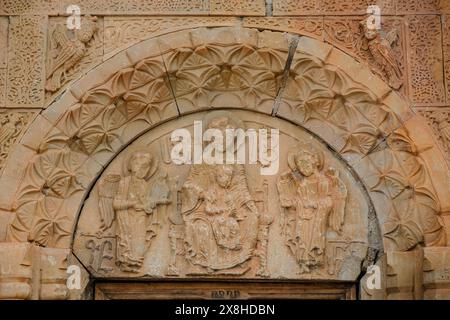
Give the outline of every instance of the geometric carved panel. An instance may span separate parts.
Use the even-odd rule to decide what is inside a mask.
[[[409,92],[411,100],[415,103],[420,104],[433,104],[445,102],[445,94],[442,64],[441,27],[440,17],[431,15],[416,15],[408,18],[409,30],[409,51],[408,60],[410,84]]]
[[[450,15],[443,15],[442,18],[443,40],[443,53],[444,61],[445,77],[446,91],[447,99],[447,103],[450,103]]]
[[[306,0],[302,1],[294,0],[274,0],[273,3],[274,16],[305,15],[315,14],[336,15],[358,15],[365,14],[367,9],[368,5],[374,4],[374,1],[362,0]],[[395,13],[395,0],[383,0],[375,2],[380,8],[382,14],[386,15]]]
[[[45,65],[45,51],[47,18],[42,16],[17,16],[10,19],[8,56],[9,56],[7,91],[7,107],[41,107],[44,99]]]
[[[128,47],[138,42],[155,36],[159,34],[171,32],[177,30],[185,29],[187,25],[188,27],[210,26],[232,26],[238,23],[237,18],[233,17],[136,17],[110,16],[104,19],[104,54],[107,56],[115,53],[122,48]]]

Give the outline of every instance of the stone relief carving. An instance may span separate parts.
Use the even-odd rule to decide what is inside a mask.
[[[367,249],[367,240],[364,236],[364,219],[354,215],[365,215],[364,200],[354,192],[352,201],[348,200],[347,189],[331,159],[327,160],[329,168],[315,168],[308,186],[293,185],[297,170],[262,179],[259,175],[260,162],[252,166],[241,164],[199,164],[181,167],[165,160],[163,145],[168,143],[166,130],[151,136],[146,135],[136,147],[132,146],[97,183],[96,191],[90,198],[85,209],[92,214],[82,216],[75,240],[75,253],[99,277],[213,277],[275,278],[312,276],[319,278],[330,277],[340,279],[352,276],[355,271],[349,265],[351,259],[362,260]],[[272,126],[264,122],[253,123],[247,114],[245,124],[239,120],[242,116],[217,111],[205,115],[206,127],[222,130],[226,128],[267,128]],[[303,201],[317,207],[308,213],[312,218],[309,225],[302,224],[299,211]],[[158,165],[149,165],[157,172],[146,181],[137,179],[136,175],[145,176],[149,163],[145,155],[162,160]],[[304,245],[303,240],[317,233],[316,237],[302,259],[299,250],[292,250],[294,241],[299,248]],[[116,173],[118,168],[125,166],[134,167],[133,159],[138,155],[143,158],[141,164],[124,175]],[[287,168],[296,162],[289,151],[281,154]],[[142,150],[142,142],[148,145],[147,150],[155,146],[161,154],[133,150]],[[291,133],[284,138],[291,144],[294,138]],[[297,152],[308,152],[313,147],[302,147]],[[296,205],[291,208],[286,205],[286,198]],[[317,153],[322,159],[326,157],[322,151]],[[348,227],[343,228],[344,219],[348,220]],[[293,208],[289,215],[284,213]],[[283,248],[279,246],[284,243],[288,244]]]
[[[267,100],[272,105],[272,93],[262,100],[259,92],[266,92],[262,84],[257,91],[247,83],[262,83],[259,79],[269,79],[267,85],[275,88],[285,64],[286,52],[280,49],[281,37],[275,49],[259,48],[254,42],[255,37],[261,44],[268,39],[267,32],[248,32],[248,38],[240,37],[239,42],[228,28],[217,30],[197,30],[183,33],[203,40],[188,45],[182,50],[170,47],[171,37],[181,35],[177,33],[157,39],[166,50],[164,54],[165,69],[160,57],[143,58],[131,67],[118,70],[101,84],[90,89],[56,119],[49,117],[55,129],[40,135],[40,142],[30,148],[37,151],[30,161],[13,201],[16,215],[9,229],[8,241],[34,241],[43,246],[65,247],[69,245],[70,231],[78,209],[75,204],[87,191],[90,180],[86,176],[96,176],[100,170],[98,163],[103,164],[125,144],[149,126],[176,114],[170,89],[167,82],[169,77],[179,101],[191,101],[190,111],[206,106],[219,106],[229,98],[239,108],[258,107]],[[389,204],[403,191],[413,205],[426,206],[429,223],[419,219],[420,236],[426,235],[425,245],[436,245],[443,229],[438,227],[439,202],[431,182],[429,169],[425,164],[397,167],[404,159],[412,164],[422,161],[420,150],[406,134],[400,135],[391,143],[384,139],[396,128],[401,127],[398,111],[387,97],[358,83],[334,65],[337,51],[333,51],[324,65],[308,54],[296,52],[279,115],[303,125],[325,139],[338,152],[349,161],[363,158],[368,167],[367,184],[373,187],[373,192],[382,193]],[[178,244],[184,236],[177,226],[173,228]],[[223,45],[211,43],[204,39],[223,39]],[[389,232],[404,223],[400,219]],[[205,72],[194,72],[199,64]],[[168,116],[164,108],[175,111]],[[413,246],[401,246],[405,251]],[[278,33],[269,33],[274,38]],[[269,231],[276,227],[274,222]]]
[[[188,273],[211,273],[217,271],[232,274],[244,274],[248,268],[245,264],[254,254],[259,240],[259,272],[263,275],[266,271],[264,260],[266,256],[265,245],[267,238],[268,218],[261,225],[260,218],[268,213],[259,211],[254,197],[249,190],[246,171],[244,165],[194,165],[191,169],[188,177],[181,189],[181,215],[184,221],[185,228],[184,232],[185,258],[192,265],[193,270]],[[233,119],[230,114],[208,119],[206,124],[208,128],[221,130],[224,136],[226,128],[243,129],[243,125]],[[258,199],[259,202],[265,203],[265,199]]]
[[[441,103],[445,102],[445,93],[443,76],[444,74],[441,61],[442,59],[442,47],[441,43],[442,35],[440,19],[438,16],[428,15],[416,15],[409,18],[408,23],[410,50],[408,56],[409,78],[409,93],[413,102],[424,104]]]
[[[406,81],[405,72],[403,71],[405,63],[405,56],[403,24],[403,19],[386,17],[383,21],[381,30],[369,30],[366,23],[367,19],[361,21],[354,18],[327,18],[323,21],[326,35],[326,40],[334,45],[339,47],[367,63],[374,73],[378,75],[390,85],[394,89],[399,89]]]
[[[45,66],[45,45],[47,17],[26,15],[11,17],[8,36],[8,64],[7,87],[7,100],[6,105],[9,107],[41,107],[44,100]]]
[[[24,128],[28,123],[32,117],[32,113],[20,112],[4,112],[0,114],[0,172],[1,172],[5,161],[12,147],[16,141],[18,137]]]
[[[179,29],[185,29],[188,24],[190,27],[207,26],[231,26],[237,23],[236,18],[232,17],[164,17],[165,18],[157,17],[146,18],[140,17],[106,17],[104,21],[105,23],[105,30],[104,34],[105,40],[105,55],[113,54],[121,48],[127,47],[139,41],[143,40],[161,33],[165,33]]]
[[[241,265],[251,257],[256,244],[258,233],[258,221],[259,213],[254,201],[248,189],[245,173],[243,166],[223,165],[191,169],[190,175],[183,187],[184,201],[182,201],[182,213],[185,225],[185,241],[186,247],[185,257],[191,264],[205,269],[194,273],[211,272],[221,270],[228,270]],[[235,271],[240,275],[247,270],[244,266]]]
[[[210,1],[211,13],[214,14],[222,14],[226,15],[228,14],[251,15],[265,15],[265,2],[260,0],[254,1],[247,1],[233,0],[229,1],[225,0],[214,0]]]
[[[444,61],[445,81],[447,96],[447,103],[450,103],[450,15],[444,15],[442,19],[443,45],[443,55]],[[450,7],[450,3],[446,5]]]
[[[403,251],[410,250],[422,243],[426,246],[446,246],[446,236],[442,220],[438,216],[440,210],[439,203],[436,199],[436,193],[432,184],[424,173],[423,162],[415,156],[429,149],[430,145],[418,145],[411,140],[409,131],[405,128],[401,128],[394,131],[386,140],[386,145],[382,149],[388,146],[388,150],[379,150],[368,156],[366,160],[370,162],[379,172],[376,182],[371,187],[371,191],[381,193],[393,200],[386,220],[384,224],[385,237],[392,240],[395,244],[395,249]]]
[[[101,14],[105,15],[113,13],[130,14],[166,14],[170,13],[177,14],[209,14],[209,0],[194,0],[190,1],[182,0],[154,0],[150,1],[134,0],[130,0],[125,2],[121,0],[101,0],[94,2],[67,0],[63,0],[62,4],[64,8],[70,5],[75,4],[80,6],[82,12],[89,12],[95,14]]]
[[[138,272],[142,266],[144,255],[153,238],[158,234],[158,227],[160,223],[160,216],[165,214],[164,206],[170,203],[169,196],[169,188],[166,181],[166,177],[162,172],[155,173],[158,169],[158,160],[148,151],[140,150],[131,153],[126,162],[126,176],[114,175],[109,175],[103,180],[99,189],[99,210],[101,219],[100,234],[110,229],[114,221],[116,222],[116,231],[117,243],[116,262],[122,271],[131,272]]]
[[[69,76],[72,70],[83,58],[87,53],[88,47],[94,35],[98,31],[97,18],[86,14],[81,21],[81,28],[73,31],[69,31],[64,24],[57,24],[54,29],[51,35],[51,47],[52,57],[47,76],[45,88],[47,91],[52,92],[56,91],[65,83],[70,79]]]
[[[324,14],[355,15],[365,14],[368,6],[370,3],[366,0],[307,0],[300,3],[295,0],[276,0],[274,3],[274,15],[282,15],[286,16],[293,15]],[[394,0],[384,0],[377,2],[381,9],[384,14],[394,14],[395,10],[395,4]]]
[[[60,2],[53,0],[2,0],[2,5],[0,8],[0,13],[11,15],[40,14],[47,15],[47,14],[51,15],[62,14],[61,9]]]
[[[445,6],[445,0],[428,0],[424,1],[418,0],[398,0],[397,3],[397,14],[426,13],[430,14],[431,13],[435,13],[439,12],[440,6]]]
[[[450,164],[450,111],[446,108],[438,107],[431,110],[425,109],[418,109],[419,113],[426,118],[433,131],[440,143],[444,153],[447,161]]]
[[[0,50],[0,69],[3,69],[7,67],[7,59],[8,59],[7,55],[7,51],[8,45],[7,46],[8,36],[8,31],[9,21],[8,17],[0,17],[0,44],[2,47]]]
[[[1,107],[5,106],[6,88],[6,78],[7,70],[5,69],[0,69],[0,107]]]
[[[385,37],[381,37],[379,30],[368,28],[368,19],[364,19],[360,24],[363,29],[365,39],[367,43],[363,42],[362,50],[368,50],[377,65],[379,70],[383,73],[382,77],[387,79],[390,86],[394,89],[399,89],[402,85],[403,74],[399,64],[392,50],[392,47],[397,40],[398,36],[398,31],[394,29],[388,32]]]
[[[309,35],[318,39],[322,39],[323,35],[323,19],[318,17],[250,17],[245,17],[243,21],[243,26],[247,27],[260,28],[266,28],[270,26],[270,29],[290,32]]]
[[[277,184],[281,205],[284,210],[282,221],[282,232],[285,238],[285,242],[299,265],[301,273],[310,273],[311,269],[323,267],[326,263],[326,236],[329,229],[341,234],[345,213],[345,204],[347,196],[347,188],[339,178],[338,174],[334,168],[323,169],[324,163],[323,154],[310,145],[300,145],[298,149],[288,154],[288,161],[291,171],[283,174]],[[333,258],[337,258],[333,253]]]

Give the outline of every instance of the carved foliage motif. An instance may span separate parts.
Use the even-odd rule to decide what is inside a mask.
[[[9,21],[7,17],[0,17],[0,107],[5,106],[6,92],[6,88],[7,62],[8,34],[8,27]]]
[[[265,15],[265,0],[250,0],[252,1],[233,0],[229,1],[225,0],[210,0],[211,12],[214,14],[222,14],[226,15],[228,14],[251,15]]]
[[[18,137],[22,131],[26,126],[32,117],[32,113],[20,112],[4,112],[0,114],[0,173],[2,169],[5,161],[12,147],[16,141]]]
[[[0,53],[0,69],[5,68],[6,68],[7,64],[7,53],[8,29],[9,19],[6,17],[0,17],[0,46],[1,44]]]
[[[437,13],[440,7],[440,3],[445,3],[447,0],[398,0],[396,4],[397,10],[397,14],[405,14],[418,12],[423,13]]]
[[[279,49],[256,48],[252,45],[250,39],[249,43],[226,45],[201,45],[188,51],[176,49],[163,55],[170,76],[170,80],[180,111],[187,111],[200,108],[221,107],[230,107],[230,101],[234,107],[267,109],[271,109],[279,87],[287,55],[287,41],[281,44],[286,46]],[[221,32],[210,34],[214,41],[220,41]],[[261,40],[271,36],[271,32],[263,32],[260,36]],[[252,37],[253,33],[245,35]]]
[[[1,107],[5,106],[6,88],[6,76],[7,70],[5,69],[1,69],[0,67],[0,107]]]
[[[141,13],[154,14],[158,13],[161,14],[175,13],[192,14],[196,14],[209,13],[209,0],[130,0],[126,1],[120,0],[111,0],[107,1],[103,0],[98,1],[72,0],[63,0],[63,6],[64,8],[70,5],[76,5],[80,6],[82,12],[88,12],[92,14],[124,13],[143,14]]]
[[[52,14],[60,12],[60,2],[56,0],[0,0],[0,13],[10,15],[35,14],[37,13],[42,14]]]
[[[393,238],[398,249],[407,250],[422,242],[428,245],[437,245],[446,243],[442,225],[436,216],[440,211],[434,188],[430,182],[429,175],[418,157],[422,151],[426,150],[426,146],[416,146],[411,139],[408,132],[402,128],[399,118],[385,106],[373,102],[367,90],[350,89],[340,73],[330,74],[327,70],[297,54],[292,65],[293,73],[297,75],[288,81],[285,92],[284,101],[291,110],[289,115],[308,128],[315,130],[320,122],[319,135],[341,137],[334,142],[336,149],[350,160],[363,158],[363,163],[369,162],[374,181],[370,182],[373,192],[381,192],[388,198],[392,206],[384,227],[387,237]],[[427,218],[421,223],[409,225],[411,221],[416,221],[420,211]]]
[[[76,77],[79,72],[100,61],[103,53],[101,24],[96,17],[86,16],[81,20],[81,29],[74,32],[67,29],[62,19],[50,20],[48,47],[46,90],[50,92],[56,91],[66,83]]]
[[[45,65],[44,61],[45,51],[45,43],[47,18],[39,16],[19,16],[10,18],[9,39],[9,60],[7,81],[7,103],[8,107],[21,106],[39,107],[43,103],[45,75],[44,76]]]
[[[442,54],[441,39],[442,39],[440,18],[438,16],[424,15],[410,17],[408,22],[409,30],[410,53],[408,57],[410,96],[414,102],[426,104],[431,103],[441,103],[445,102],[445,95],[442,65]]]
[[[161,18],[157,17],[147,18],[139,18],[107,17],[105,20],[105,30],[104,34],[105,42],[105,54],[109,54],[122,47],[126,47],[141,40],[146,39],[159,33],[166,33],[170,30],[185,29],[187,25],[191,27],[200,26],[231,26],[237,22],[236,18],[228,17],[169,17]]]
[[[444,60],[445,78],[447,101],[449,104],[450,102],[450,15],[447,15],[442,17],[443,21],[442,20],[443,40],[443,54]]]
[[[350,89],[342,78],[343,75],[331,73],[314,62],[306,60],[298,54],[293,62],[292,71],[296,76],[291,78],[287,84],[284,97],[284,101],[299,121],[307,127],[313,128],[319,122],[323,123],[332,130],[334,136],[342,137],[342,141],[339,147],[341,153],[366,155],[371,152],[382,139],[391,131],[400,125],[400,121],[394,113],[374,102],[366,90]]]
[[[373,1],[363,0],[309,0],[300,2],[295,0],[273,0],[274,11],[274,15],[296,15],[319,14],[342,14],[346,15],[359,14],[365,14],[368,6],[369,5],[373,4]],[[393,14],[395,11],[395,2],[391,0],[376,1],[384,14]]]

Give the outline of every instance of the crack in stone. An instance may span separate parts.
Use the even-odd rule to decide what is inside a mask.
[[[282,77],[281,84],[274,102],[271,115],[274,116],[278,113],[279,107],[281,103],[285,87],[287,83],[289,76],[291,66],[298,44],[300,37],[296,35],[293,35],[290,42],[288,51],[288,55],[284,69]]]

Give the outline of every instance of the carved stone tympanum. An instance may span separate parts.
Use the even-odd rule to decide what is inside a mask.
[[[354,280],[360,271],[358,267],[365,256],[369,242],[367,236],[368,206],[362,192],[340,161],[308,133],[285,122],[266,116],[255,119],[251,112],[235,111],[231,112],[213,111],[208,113],[191,115],[167,123],[140,138],[122,152],[108,167],[92,191],[80,218],[75,239],[75,254],[99,277],[150,277],[165,278],[214,277],[327,279]],[[279,170],[272,175],[260,175],[261,163],[204,163],[176,165],[170,158],[172,144],[169,138],[174,129],[183,128],[194,134],[194,121],[202,121],[205,129],[214,129],[225,133],[227,129],[255,130],[281,128],[280,138]],[[248,140],[240,146],[249,157]],[[267,145],[273,153],[273,140]]]

